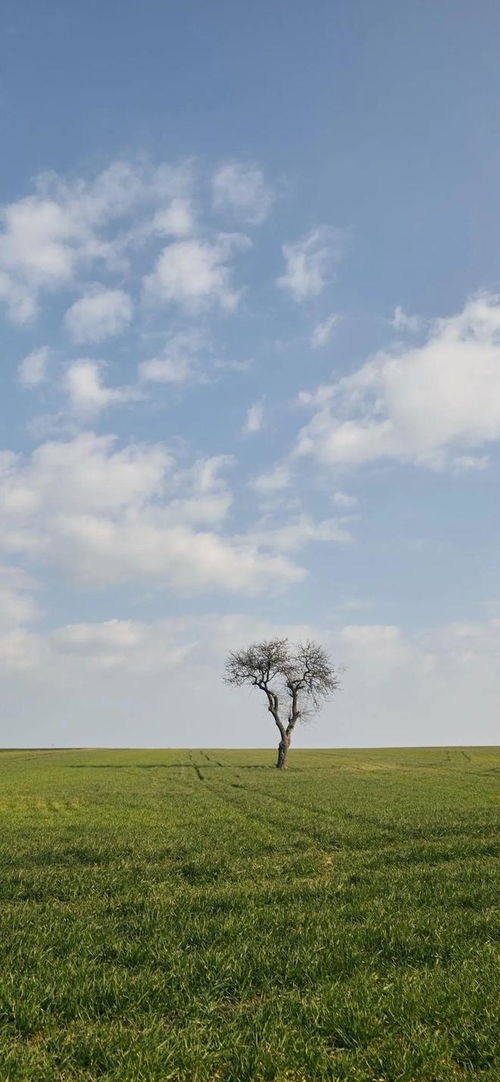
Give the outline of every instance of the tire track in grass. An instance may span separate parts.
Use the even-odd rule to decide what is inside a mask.
[[[238,783],[222,781],[222,790],[212,777],[208,786],[211,792],[232,809],[236,809],[242,818],[269,828],[276,826],[271,817],[258,811],[257,807],[264,811],[266,800],[273,801],[292,813],[300,811],[317,820],[317,827],[310,829],[302,825],[295,825],[290,832],[290,823],[286,824],[290,840],[310,842],[321,857],[330,857],[332,850],[338,851],[354,848],[357,853],[373,854],[373,845],[351,845],[334,838],[330,843],[325,836],[325,816],[327,809],[310,804],[299,803],[282,795],[244,784],[236,766],[233,773],[238,779]],[[382,835],[378,841],[377,850],[390,856],[397,841],[392,836],[392,832],[385,828],[376,817],[364,815],[363,813],[344,813],[344,817],[354,823],[374,828]],[[226,791],[226,785],[241,791],[255,802],[255,807],[252,811],[244,807],[236,795],[233,796]],[[208,763],[215,765],[216,761],[207,756]],[[451,856],[447,855],[444,860],[449,861]],[[426,857],[422,856],[421,860],[425,863]],[[440,839],[436,839],[435,844],[439,843]],[[333,830],[336,824],[332,823]],[[461,859],[457,856],[453,859]]]
[[[277,794],[270,793],[245,784],[241,780],[237,784],[229,783],[232,787],[240,789],[261,801],[261,807],[263,808],[262,800],[268,799],[278,802],[280,806],[293,812],[297,810],[305,812],[309,816],[314,816],[321,820],[321,825],[324,825],[324,810],[310,804],[298,803]],[[301,841],[306,840],[310,842],[324,855],[318,839],[318,834],[313,830],[308,830],[302,826],[293,828],[293,834],[288,833],[288,836]],[[269,824],[269,819],[266,815],[253,814],[241,808],[241,803],[237,800],[231,800],[229,794],[224,798],[232,807],[236,807],[248,818],[263,824]],[[235,767],[236,778],[241,779],[241,775]],[[342,848],[334,844],[329,846],[329,852],[333,848]],[[225,764],[217,764],[227,768]],[[209,787],[213,788],[212,780]],[[208,760],[215,763],[217,760]]]
[[[208,755],[207,751],[200,749],[197,754],[203,759],[205,764],[210,765],[211,767],[215,766],[223,768],[227,766],[227,764],[224,764]]]
[[[300,802],[280,794],[245,784],[241,779],[242,776],[236,765],[232,768],[227,764],[220,764],[227,769],[233,769],[238,781],[237,786],[232,783],[228,783],[250,795],[263,809],[266,798],[293,812],[302,812],[318,823],[315,830],[312,822],[310,831],[302,826],[294,828],[294,838],[308,838],[322,851],[327,840],[325,836],[325,817],[330,816],[330,809],[313,804]],[[419,840],[420,834],[415,837],[411,834],[405,839],[394,837],[392,824],[382,823],[377,816],[367,815],[359,811],[349,812],[344,809],[340,818],[375,830],[379,836],[377,847],[379,852],[386,852],[390,854],[394,846],[412,840]],[[353,847],[344,841],[333,839],[328,845],[328,852],[354,848],[358,852],[373,853],[373,845],[357,845]],[[456,829],[447,833],[457,840],[468,836],[468,831]],[[254,814],[254,821],[267,822],[265,815]],[[429,842],[436,845],[443,841],[442,837],[438,837]],[[237,798],[230,803],[241,809],[241,805]],[[457,755],[464,755],[463,749],[457,749]],[[333,832],[336,824],[332,820],[331,825]],[[216,760],[208,758],[214,765]],[[446,860],[451,859],[447,855]]]
[[[315,805],[310,802],[306,803],[298,801],[294,797],[293,801],[280,795],[246,785],[240,779],[237,787],[245,790],[250,793],[260,796],[266,796],[279,802],[286,807],[290,807],[324,818],[326,808]],[[236,764],[233,768],[230,764],[223,763],[211,758],[210,762],[225,769],[233,770],[239,780],[242,776]],[[275,775],[275,768],[258,765],[254,769],[267,771]]]
[[[208,781],[207,777],[204,777],[207,792],[226,807],[237,813],[243,822],[254,823],[265,829],[268,836],[271,830],[281,835],[273,821],[268,817],[253,813],[247,809],[242,807],[241,802],[236,799],[232,799],[223,786],[222,790],[212,778]]]
[[[326,857],[334,850],[338,852],[349,850],[366,857],[384,857],[388,864],[399,863],[403,859],[411,865],[424,864],[454,863],[463,861],[465,855],[461,852],[439,852],[443,839],[429,837],[414,839],[411,835],[405,838],[392,838],[381,844],[381,838],[377,842],[375,851],[374,845],[353,845],[345,842],[339,843],[331,842],[325,850],[324,845],[327,839],[323,841],[315,834],[301,828],[293,830],[289,837],[311,839],[320,855]],[[242,784],[238,787],[258,797],[265,797],[290,807],[292,802],[277,794],[265,793]],[[498,849],[494,843],[488,843],[480,850],[475,850],[471,855],[480,859],[484,857],[497,857]],[[355,822],[374,826],[380,828],[378,821],[366,816],[350,813],[346,817]],[[425,852],[411,853],[407,856],[408,846],[415,840],[420,841],[428,848]],[[451,836],[457,842],[463,838],[470,841],[468,832],[458,831]],[[307,805],[300,805],[307,813],[309,809]]]
[[[310,805],[298,804],[278,794],[266,792],[238,781],[236,788],[251,796],[257,805],[264,811],[266,798],[293,812],[298,809],[320,820],[316,829],[295,825],[290,829],[291,822],[287,822],[288,838],[293,841],[309,842],[321,858],[330,859],[333,850],[338,853],[348,850],[367,856],[373,856],[373,845],[364,845],[348,843],[344,840],[334,838],[330,842],[325,835],[325,809],[320,810]],[[259,824],[277,827],[271,817],[258,813],[257,808],[253,811],[244,808],[238,798],[217,790],[217,795],[226,805],[237,809],[242,816]],[[377,854],[386,854],[389,859],[399,841],[392,838],[379,838],[377,844]],[[363,815],[350,813],[346,817],[353,822],[375,827],[379,832],[381,828],[377,820]],[[446,855],[441,858],[445,861],[462,859],[458,853],[454,858]],[[423,863],[429,858],[424,853],[418,860]],[[216,787],[211,780],[209,788],[213,793]],[[435,846],[440,843],[440,838],[434,841]],[[433,857],[432,863],[436,863],[437,858]],[[382,835],[388,833],[382,830]],[[233,787],[234,783],[228,783]],[[332,824],[333,830],[336,824]],[[400,844],[405,844],[402,840]]]
[[[430,847],[431,851],[447,841],[458,842],[463,839],[467,841],[471,840],[470,831],[462,829],[455,829],[444,836],[430,837],[427,831],[424,836],[406,832],[404,838],[399,836],[394,837],[392,828],[380,823],[376,817],[367,816],[360,813],[346,812],[345,809],[341,815],[349,821],[363,826],[374,827],[381,835],[377,842],[377,853],[391,854],[396,846],[405,847],[414,842],[420,842]],[[253,793],[260,797],[267,797],[286,806],[290,806],[290,801],[279,795],[248,788],[248,791]],[[333,844],[330,848],[345,849],[354,848],[357,853],[373,854],[373,846],[353,846],[344,843],[337,845]],[[294,804],[293,806],[313,813],[321,817],[320,826],[324,825],[324,810],[319,811],[304,804]],[[497,850],[493,842],[487,842],[486,855],[497,856]],[[458,853],[451,856],[447,854],[442,856],[443,861],[461,860],[462,856]],[[428,859],[435,863],[436,858],[424,853],[417,861],[424,863]],[[493,827],[491,832],[495,841],[497,836]],[[319,844],[316,834],[309,835]]]
[[[312,804],[311,802],[305,803],[298,801],[294,798],[293,801],[287,798],[263,789],[246,785],[239,779],[237,787],[258,797],[266,797],[276,801],[287,808],[297,809],[307,814],[316,816],[324,821],[325,808]],[[222,767],[232,769],[226,764],[218,763],[216,759],[211,761]],[[241,780],[241,775],[235,766],[235,775]],[[274,768],[269,768],[274,772]],[[267,770],[264,766],[262,769]]]
[[[212,764],[214,764],[222,768],[227,768],[227,764],[225,764],[216,759],[213,758],[206,753],[204,752],[205,759]]]
[[[222,790],[211,779],[208,785],[209,791],[228,807],[237,812],[243,820],[255,823],[265,829],[267,833],[271,831],[276,834],[282,839],[285,832],[274,822],[272,815],[260,814],[257,810],[253,811],[243,807],[240,801]],[[323,858],[330,854],[335,845],[330,845],[327,852],[321,845],[316,834],[301,827],[294,827],[290,829],[291,824],[287,823],[286,837],[288,841],[304,843],[313,847],[318,857]],[[237,787],[253,797],[269,795],[259,793],[257,790],[239,783]],[[281,802],[293,809],[289,801],[282,800]],[[265,806],[261,805],[262,811]],[[270,799],[274,798],[269,794]]]
[[[193,753],[189,750],[189,758],[192,766],[197,776],[198,780],[203,782],[206,780],[199,767],[195,762],[193,757]]]

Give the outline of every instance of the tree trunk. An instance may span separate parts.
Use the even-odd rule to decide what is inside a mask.
[[[281,769],[286,769],[287,765],[286,759],[290,742],[289,738],[285,738],[280,740],[278,747],[278,757],[276,765],[276,768]]]

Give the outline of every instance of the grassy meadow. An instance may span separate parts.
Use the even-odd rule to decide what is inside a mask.
[[[498,1082],[500,1071],[495,913],[499,868],[495,856],[500,752],[490,748],[291,751],[288,772],[274,770],[274,751],[82,750],[0,752],[1,875],[0,890],[0,1079],[4,1082],[213,1082],[345,1080],[349,1082]]]

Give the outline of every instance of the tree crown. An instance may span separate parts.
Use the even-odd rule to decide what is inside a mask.
[[[248,684],[259,688],[268,694],[272,692],[277,697],[288,697],[294,722],[306,713],[320,708],[322,701],[340,687],[339,675],[323,647],[312,641],[306,641],[297,645],[290,644],[287,638],[276,638],[252,644],[246,648],[230,652],[226,661],[225,682],[233,687]]]

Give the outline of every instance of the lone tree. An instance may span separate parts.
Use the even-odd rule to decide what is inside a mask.
[[[266,695],[268,707],[280,734],[276,767],[280,769],[286,768],[287,755],[293,731],[298,720],[316,712],[321,708],[322,702],[340,687],[339,674],[334,668],[326,652],[319,644],[309,641],[292,646],[287,639],[276,639],[253,644],[244,649],[230,652],[226,661],[225,681],[228,685],[237,686],[249,685],[260,689]]]

